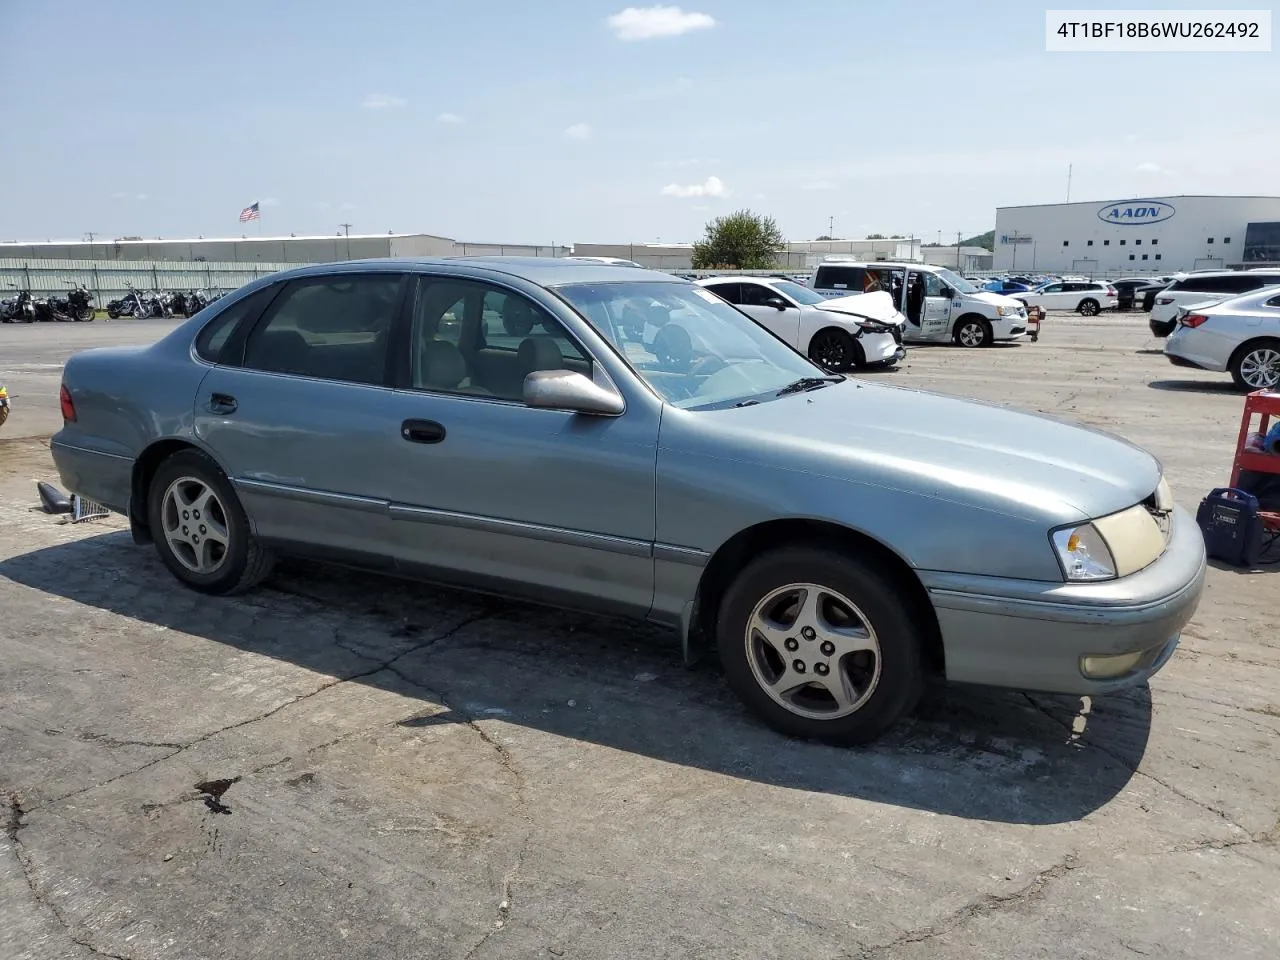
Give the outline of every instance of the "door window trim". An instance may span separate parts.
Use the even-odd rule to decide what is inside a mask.
[[[235,344],[238,354],[224,361],[223,365],[265,376],[285,377],[362,387],[386,388],[392,385],[390,375],[395,354],[397,323],[406,309],[406,292],[411,274],[403,270],[383,269],[310,274],[291,278],[280,283],[280,289],[253,324],[248,325],[242,337],[237,335],[239,342]],[[386,355],[384,359],[382,382],[372,383],[288,372],[264,370],[245,366],[244,359],[248,339],[275,316],[284,302],[284,293],[297,287],[320,282],[332,281],[337,278],[362,279],[372,277],[397,277],[400,283],[399,301],[392,315],[388,334]],[[224,346],[224,353],[233,344],[230,342]]]
[[[508,296],[514,295],[547,314],[558,324],[564,336],[590,364],[592,381],[615,391],[625,401],[625,397],[595,353],[586,346],[578,335],[553,311],[526,292],[500,279],[442,272],[413,272],[408,275],[409,281],[397,322],[392,331],[389,369],[387,385],[393,389],[418,394],[489,403],[497,403],[531,410],[544,409],[548,412],[567,413],[549,408],[534,408],[517,399],[416,386],[412,384],[413,312],[419,293],[425,285],[436,282],[469,284],[495,289]]]

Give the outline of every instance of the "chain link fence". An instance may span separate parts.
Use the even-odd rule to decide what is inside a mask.
[[[210,293],[229,292],[260,277],[300,265],[285,263],[46,260],[0,258],[0,297],[10,296],[17,290],[30,290],[33,296],[65,295],[72,285],[82,285],[90,291],[98,308],[105,308],[108,301],[124,296],[131,285],[140,291],[182,291],[202,289]]]

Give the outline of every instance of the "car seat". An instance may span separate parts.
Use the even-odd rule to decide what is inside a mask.
[[[417,387],[428,389],[484,395],[490,395],[488,391],[472,386],[460,387],[469,374],[465,359],[460,349],[451,342],[442,340],[427,341],[420,351],[414,379]]]

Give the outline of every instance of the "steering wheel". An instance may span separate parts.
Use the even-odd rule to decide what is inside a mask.
[[[688,372],[693,375],[702,376],[710,376],[723,369],[728,365],[726,361],[717,355],[706,355],[694,362]]]

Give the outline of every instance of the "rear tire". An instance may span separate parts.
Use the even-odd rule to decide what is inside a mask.
[[[1260,339],[1245,343],[1234,353],[1229,363],[1229,369],[1236,385],[1240,390],[1250,391],[1273,388],[1280,385],[1280,340],[1270,339]]]
[[[740,572],[720,603],[716,632],[718,645],[729,686],[761,720],[785,735],[843,745],[872,741],[915,707],[924,684],[923,646],[926,635],[915,598],[884,568],[854,554],[816,546],[791,546],[766,552]]]
[[[1091,298],[1086,298],[1079,303],[1078,308],[1078,312],[1083,316],[1095,316],[1099,314],[1100,308],[1099,302]]]
[[[249,590],[269,573],[274,562],[273,555],[253,538],[247,517],[228,479],[211,459],[197,450],[182,450],[163,461],[152,478],[147,499],[148,522],[159,557],[174,576],[190,588],[210,595],[229,595]]]

